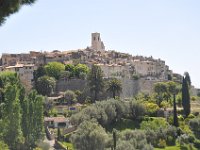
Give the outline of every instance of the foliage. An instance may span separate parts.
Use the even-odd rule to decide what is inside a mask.
[[[75,66],[74,69],[74,73],[77,78],[82,78],[80,77],[84,74],[87,75],[89,71],[89,68],[84,64],[79,64]]]
[[[46,71],[44,67],[45,66],[40,66],[36,69],[38,70],[35,70],[33,74],[34,76],[34,81],[36,82],[38,78],[43,76],[46,75]]]
[[[56,62],[49,62],[46,66],[45,64],[45,69],[48,76],[53,77],[58,80],[60,78],[61,74],[65,69],[65,67],[62,63]]]
[[[77,132],[76,132],[71,136],[71,140],[75,148],[75,149],[80,150],[104,150],[105,146],[106,146],[106,142],[108,138],[108,136],[103,128],[96,123],[95,122],[91,122],[85,121],[87,122],[84,122],[78,127]]]
[[[200,118],[193,118],[195,119],[191,119],[189,122],[189,126],[193,132],[195,136],[199,139],[200,139]]]
[[[106,101],[98,102],[94,105],[89,106],[80,111],[79,113],[72,115],[71,120],[72,123],[76,125],[78,125],[85,120],[89,120],[88,121],[92,119],[96,119],[98,122],[100,124],[105,127],[105,126],[109,126],[110,124],[115,122],[121,119],[123,115],[129,114],[128,113],[127,108],[123,102],[121,101],[111,100]]]
[[[88,83],[90,87],[90,89],[93,93],[94,91],[94,103],[97,100],[99,92],[103,90],[104,86],[103,76],[103,72],[99,66],[95,65],[93,65],[89,73],[88,78]]]
[[[42,140],[44,135],[43,122],[44,117],[43,116],[43,97],[39,95],[38,96],[36,91],[32,91],[24,100],[22,106],[22,113],[23,111],[22,118],[22,128],[23,134],[25,138],[26,146],[28,146],[28,148],[33,148],[38,140]]]
[[[9,71],[3,71],[5,72],[1,72],[0,75],[0,88],[4,88],[7,86],[5,85],[12,84],[10,85],[19,84],[19,79],[17,73]]]
[[[159,106],[160,106],[160,105],[163,100],[165,94],[166,96],[167,90],[167,84],[163,82],[158,82],[154,84],[154,90],[156,94],[156,101]]]
[[[75,94],[76,93],[70,90],[67,90],[64,94],[64,99],[67,100],[68,103],[71,104],[75,103],[77,100],[77,95]]]
[[[186,81],[189,86],[191,86],[191,80],[190,76],[188,72],[184,72],[184,76]]]
[[[184,115],[187,117],[190,113],[190,98],[188,84],[185,78],[183,76],[182,87],[182,104],[184,112]]]
[[[150,143],[155,147],[159,147],[164,144],[165,145],[164,143],[166,143],[166,145],[175,145],[177,134],[177,129],[175,127],[171,126],[165,126],[167,127],[162,127],[158,128],[155,130],[154,130],[147,128],[145,132],[146,133],[146,137],[149,144]],[[160,142],[162,143],[157,142],[161,140],[165,140],[163,141]]]
[[[146,112],[145,106],[141,103],[136,101],[130,101],[130,106],[129,104],[130,108],[130,112],[131,116],[133,119],[137,119],[138,117],[142,117]]]
[[[133,74],[132,78],[135,80],[137,80],[141,77],[137,74]]]
[[[121,81],[115,78],[112,78],[112,79],[108,81],[108,86],[107,91],[111,92],[113,96],[114,100],[116,95],[116,94],[121,92],[122,90],[122,85]]]
[[[129,129],[122,131],[119,136],[118,139],[117,144],[118,142],[116,150],[117,149],[118,150],[122,150],[123,147],[126,150],[131,149],[129,150],[140,149],[149,150],[153,150],[153,147],[147,143],[145,132],[140,130],[127,130]],[[125,147],[126,144],[129,147]]]
[[[43,95],[44,96],[50,96],[53,92],[55,88],[56,82],[56,80],[52,77],[47,76],[43,76],[39,78],[38,79],[36,85],[36,89],[38,93]]]
[[[5,22],[6,18],[12,14],[17,12],[21,7],[23,5],[31,4],[35,2],[37,0],[20,0],[22,1],[16,0],[1,0],[0,3],[0,26]]]
[[[165,120],[164,118],[151,118],[153,119],[149,118],[150,119],[146,118],[146,120],[142,121],[141,125],[140,123],[140,128],[143,129],[158,130],[160,128],[165,128],[169,125],[168,124]]]
[[[156,116],[158,109],[159,111],[159,106],[156,104],[152,102],[145,102],[144,105],[146,109],[148,115],[152,116]]]
[[[0,150],[9,150],[9,148],[7,144],[6,144],[2,141],[0,141]]]

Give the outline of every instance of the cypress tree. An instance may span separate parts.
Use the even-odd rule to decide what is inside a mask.
[[[176,95],[174,93],[173,97],[174,95],[173,102],[174,111],[173,116],[174,114],[173,118],[174,118],[173,122],[174,126],[178,127],[179,126],[178,121],[177,113],[176,104]]]
[[[190,97],[188,85],[187,80],[186,81],[185,77],[183,77],[182,86],[182,101],[183,111],[186,118],[190,113]]]
[[[113,146],[114,150],[116,150],[117,139],[116,134],[116,130],[114,128],[113,133]]]

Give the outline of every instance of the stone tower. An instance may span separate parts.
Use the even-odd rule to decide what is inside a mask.
[[[91,48],[95,50],[100,51],[105,50],[105,48],[104,44],[101,40],[100,35],[100,33],[92,33],[91,36]]]

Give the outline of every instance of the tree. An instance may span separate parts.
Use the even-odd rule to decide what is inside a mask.
[[[75,103],[77,101],[76,97],[77,99],[77,95],[73,92],[74,91],[68,90],[64,93],[64,99],[67,100],[68,103],[71,104]]]
[[[187,82],[190,87],[191,85],[191,80],[190,76],[188,72],[184,72],[185,79]]]
[[[5,89],[5,106],[3,115],[3,119],[2,119],[5,124],[4,123],[3,134],[4,140],[7,145],[12,149],[20,149],[19,147],[23,142],[23,137],[21,127],[21,109],[19,99],[18,86],[16,85],[8,85]]]
[[[117,135],[116,137],[117,131],[116,129],[113,129],[113,146],[114,150],[116,150],[117,140]]]
[[[27,147],[27,149],[34,148],[36,141],[42,140],[43,136],[44,136],[43,123],[43,104],[43,100],[44,100],[42,96],[38,95],[36,91],[34,90],[25,98],[22,107],[22,128],[23,134],[25,138],[25,142]]]
[[[84,64],[79,64],[75,66],[74,69],[74,73],[76,77],[81,78],[81,74],[83,74],[87,75],[89,71],[89,68]]]
[[[44,96],[50,96],[54,91],[56,83],[56,80],[52,77],[47,76],[43,76],[39,78],[38,79],[36,85],[36,89],[38,93],[43,95]]]
[[[73,144],[75,148],[75,149],[80,150],[104,150],[105,148],[106,143],[108,136],[103,128],[96,123],[94,122],[85,121],[79,126],[77,130],[71,137],[71,141]]]
[[[134,101],[130,101],[130,113],[133,120],[138,118],[139,117],[144,115],[146,111],[145,108],[145,107],[142,103]]]
[[[29,5],[35,2],[37,0],[1,0],[0,3],[0,26],[5,22],[6,18],[7,17],[14,13],[16,13],[21,7],[21,6],[25,5]]]
[[[155,83],[154,86],[154,90],[157,94],[157,103],[160,107],[160,103],[162,102],[163,98],[163,94],[167,92],[167,85],[166,84],[162,82],[157,82],[159,83]]]
[[[190,114],[190,97],[188,85],[187,80],[186,81],[185,77],[183,77],[182,84],[182,103],[184,114],[186,117]]]
[[[53,77],[58,80],[60,78],[61,72],[62,72],[66,69],[65,68],[64,64],[63,64],[59,62],[49,62],[46,66],[45,64],[45,69],[48,76]]]
[[[68,76],[69,78],[74,77],[74,73],[75,67],[73,64],[66,64],[65,67],[65,71],[69,72],[68,73]]]
[[[121,81],[115,78],[114,78],[109,81],[108,82],[108,86],[107,91],[111,92],[112,93],[114,100],[116,95],[116,94],[121,92],[122,90],[122,86]]]
[[[40,66],[36,69],[38,70],[33,71],[35,72],[33,73],[35,82],[36,82],[38,78],[43,76],[46,75],[46,71],[44,67],[45,66]]]
[[[103,90],[104,86],[103,76],[103,72],[99,66],[95,65],[93,65],[90,72],[89,71],[88,80],[90,88],[91,91],[94,92],[94,103],[97,100],[99,92]]]

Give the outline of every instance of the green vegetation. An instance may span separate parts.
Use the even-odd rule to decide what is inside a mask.
[[[114,78],[109,81],[108,82],[108,86],[107,91],[111,92],[114,99],[116,98],[116,94],[119,94],[122,90],[122,86],[121,81],[115,78]]]
[[[2,95],[0,103],[1,107],[0,129],[1,127],[0,134],[1,144],[6,150],[6,143],[10,149],[15,149],[17,150],[34,148],[36,146],[36,142],[44,137],[43,131],[43,97],[36,95],[38,94],[34,91],[29,94],[29,96],[26,96],[24,91],[25,91],[19,80],[18,76],[14,73],[10,72],[4,72],[0,74],[0,81],[1,95]]]
[[[35,2],[37,0],[20,0],[22,1],[16,0],[1,0],[0,3],[0,26],[5,22],[6,18],[12,14],[18,12],[22,5],[29,5]]]
[[[99,66],[95,65],[93,65],[90,72],[89,71],[88,80],[90,88],[91,91],[94,92],[94,101],[92,102],[95,102],[97,100],[99,92],[101,92],[103,89],[105,85],[104,86],[103,76],[103,72]]]
[[[62,63],[56,62],[51,62],[46,65],[45,66],[45,70],[48,76],[53,77],[58,80],[60,78],[61,74],[61,71],[62,73],[65,69],[65,67]]]
[[[191,110],[190,109],[190,96],[189,91],[188,82],[185,77],[183,77],[182,86],[182,103],[184,114],[186,117],[189,115]]]
[[[36,83],[36,89],[38,93],[43,95],[44,96],[50,96],[54,92],[56,84],[56,80],[52,77],[46,76],[41,76],[43,77],[39,77]]]

